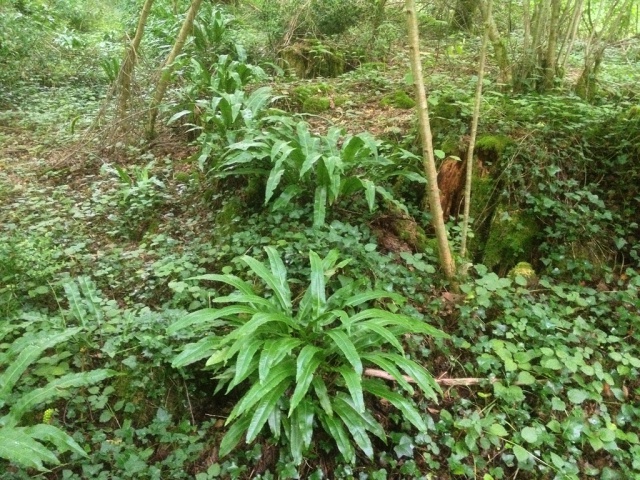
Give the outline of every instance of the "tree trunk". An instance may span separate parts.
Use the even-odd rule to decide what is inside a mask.
[[[576,0],[571,21],[570,27],[567,31],[567,34],[562,44],[560,59],[558,64],[560,71],[564,74],[569,56],[573,48],[578,31],[583,9],[582,10],[583,0]]]
[[[151,103],[147,128],[147,138],[153,138],[155,135],[155,124],[159,108],[170,82],[175,60],[181,51],[192,28],[195,17],[203,0],[193,0],[190,6],[174,45],[171,51],[167,57],[162,68],[160,79],[156,87],[155,93]]]
[[[551,14],[545,59],[544,62],[544,71],[543,90],[549,90],[553,88],[557,69],[557,50],[559,23],[561,4],[561,0],[551,0]]]
[[[118,105],[118,120],[123,120],[126,115],[131,94],[131,84],[134,71],[138,56],[138,51],[143,35],[145,26],[154,0],[146,0],[143,6],[137,26],[135,35],[125,55],[118,77],[118,88],[119,92]]]
[[[620,3],[616,2],[609,10],[606,17],[602,22],[600,31],[597,31],[595,25],[590,21],[591,30],[585,51],[585,64],[582,72],[575,87],[576,93],[581,97],[589,101],[593,100],[597,92],[597,75],[607,47],[615,39],[619,26],[623,24],[631,15],[631,6],[632,8],[636,0],[625,0]],[[589,8],[587,12],[589,19],[591,19],[591,12]],[[602,10],[602,4],[600,4],[600,14]],[[600,18],[599,14],[596,18]]]
[[[487,0],[481,0],[479,3],[483,17],[489,20],[485,20],[488,30],[488,35],[493,47],[496,62],[498,66],[499,70],[498,82],[505,85],[510,85],[512,82],[512,69],[507,48],[505,42],[501,36],[491,13],[488,8]]]
[[[453,17],[452,28],[455,30],[459,30],[469,32],[472,30],[473,24],[473,18],[478,5],[477,0],[457,0]]]
[[[473,158],[478,126],[481,103],[486,54],[488,40],[489,22],[492,6],[492,0],[488,0],[486,7],[486,15],[484,18],[484,28],[478,73],[478,82],[476,90],[475,103],[474,107],[470,140],[467,152],[466,165],[466,172],[464,200],[464,210],[461,237],[462,235],[460,255],[463,259],[466,255],[468,229],[470,212],[473,169]],[[463,271],[462,273],[463,277],[467,273]]]
[[[440,201],[437,179],[437,173],[433,149],[433,142],[429,118],[419,47],[419,41],[417,17],[415,6],[415,0],[405,0],[405,5],[408,27],[409,50],[417,104],[419,125],[423,151],[423,165],[427,182],[427,194],[437,241],[439,258],[446,277],[451,282],[455,285],[455,264],[452,256]]]

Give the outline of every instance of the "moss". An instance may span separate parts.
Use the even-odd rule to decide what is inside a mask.
[[[346,63],[344,53],[331,46],[324,45],[317,42],[302,41],[286,48],[280,53],[283,66],[287,67],[291,70],[300,78],[308,78],[325,77],[329,78],[336,77],[344,73],[346,69]]]
[[[392,228],[398,237],[409,245],[415,252],[424,252],[428,249],[433,249],[433,244],[431,241],[426,235],[424,231],[416,222],[413,218],[395,218],[393,222]]]
[[[502,154],[507,146],[512,143],[512,140],[508,137],[504,135],[483,135],[478,137],[475,145],[478,150],[482,150],[486,151],[493,152],[498,155],[498,156]]]
[[[478,259],[484,248],[484,245],[489,235],[490,225],[489,220],[494,209],[492,200],[495,192],[495,182],[491,176],[480,173],[478,167],[474,165],[474,171],[472,177],[472,192],[470,210],[470,216],[473,220],[473,227],[474,237],[469,239],[469,246],[470,258]]]
[[[514,278],[517,276],[521,276],[528,279],[535,277],[536,273],[530,263],[526,262],[520,262],[508,272],[508,278]]]
[[[381,106],[392,106],[397,108],[406,109],[410,109],[415,107],[415,102],[404,90],[398,90],[394,92],[383,97],[381,101]]]
[[[524,258],[529,259],[531,255],[539,228],[534,218],[521,211],[509,211],[499,207],[495,212],[491,224],[488,238],[484,248],[484,254],[483,263],[489,268],[503,274]]]
[[[631,119],[640,118],[640,105],[637,105],[630,107],[627,114],[627,118]]]
[[[349,97],[345,96],[338,96],[334,98],[334,103],[336,107],[339,107],[344,105],[349,101]]]
[[[302,111],[308,113],[321,113],[330,109],[330,99],[326,97],[311,97],[304,101],[302,108]]]
[[[362,63],[359,67],[358,70],[363,71],[382,71],[386,70],[387,66],[385,63],[381,62],[364,62],[366,63]]]
[[[216,214],[215,222],[218,227],[228,232],[233,232],[239,225],[244,213],[244,207],[240,198],[233,196],[223,206],[221,210]]]

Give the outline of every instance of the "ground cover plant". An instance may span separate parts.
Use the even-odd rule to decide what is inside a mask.
[[[446,276],[435,232],[419,130],[405,21],[415,2],[296,0],[233,2],[81,2],[74,0],[20,0],[0,4],[0,479],[246,478],[471,479],[624,479],[640,477],[640,226],[640,125],[637,2],[532,0],[507,6],[499,2],[421,2],[415,7],[440,202],[456,275]],[[464,179],[474,116],[479,119],[473,159],[469,246],[462,255]],[[482,36],[486,25],[489,48],[479,111],[474,110]],[[157,118],[149,129],[149,113],[158,97]],[[158,79],[169,80],[159,96]]]

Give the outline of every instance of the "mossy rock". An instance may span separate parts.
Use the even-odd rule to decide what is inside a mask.
[[[493,215],[489,233],[484,249],[482,263],[492,270],[496,270],[502,275],[524,258],[531,258],[539,230],[538,224],[533,217],[521,211],[509,211],[503,208],[498,208]]]
[[[491,152],[498,158],[504,151],[513,141],[508,137],[504,135],[482,135],[477,138],[475,146],[478,151]]]
[[[415,107],[415,102],[404,90],[398,90],[390,94],[384,96],[381,101],[381,105],[386,107],[390,106],[402,109],[410,109]]]
[[[519,262],[516,266],[511,269],[508,274],[508,277],[514,280],[518,277],[523,277],[526,281],[528,286],[532,286],[537,283],[538,279],[536,272],[533,268],[531,264],[527,262]]]
[[[310,84],[300,85],[294,88],[291,95],[292,99],[300,104],[302,104],[311,97],[326,94],[330,92],[331,88],[328,84],[324,83],[316,83]]]
[[[313,78],[320,77],[333,78],[345,73],[347,64],[344,53],[340,52],[334,47],[311,41],[301,41],[284,49],[280,54],[282,66],[287,67],[291,70],[300,78]]]
[[[324,112],[330,109],[331,105],[330,99],[327,97],[311,97],[304,101],[302,107],[302,111],[306,113],[311,113],[316,114]]]
[[[421,228],[413,218],[398,217],[400,218],[393,218],[392,229],[397,236],[411,247],[415,252],[424,252],[429,249],[433,249],[433,243],[427,236],[422,227]]]

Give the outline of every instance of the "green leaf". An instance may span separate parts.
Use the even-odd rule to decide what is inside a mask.
[[[342,366],[336,369],[341,375],[345,381],[345,383],[355,406],[355,410],[358,412],[364,412],[365,408],[361,380],[361,376],[356,373],[350,367]]]
[[[55,398],[65,397],[71,393],[69,389],[91,385],[99,382],[116,374],[116,372],[109,370],[100,369],[86,372],[69,374],[49,382],[46,386],[32,390],[25,394],[16,401],[7,416],[12,420],[7,425],[15,424],[26,412],[30,411],[36,406]]]
[[[269,271],[264,264],[253,258],[247,255],[244,255],[240,258],[273,290],[279,302],[282,309],[288,314],[290,314],[292,308],[290,295],[290,291],[286,282],[286,276],[283,282],[277,278],[274,272]],[[277,253],[273,252],[271,253],[277,255]]]
[[[326,187],[318,186],[316,189],[314,199],[314,209],[313,226],[317,228],[323,226],[325,222],[326,212],[327,192]]]
[[[323,263],[319,256],[314,251],[310,251],[309,256],[311,268],[310,281],[310,294],[312,313],[316,318],[323,313],[326,308],[325,283]]]
[[[363,303],[368,302],[372,300],[378,300],[384,298],[388,298],[399,304],[404,304],[406,300],[401,295],[383,290],[374,290],[354,295],[347,299],[344,304],[346,306],[358,306]]]
[[[352,136],[345,140],[345,142],[342,146],[341,155],[342,160],[346,163],[350,163],[354,161],[359,150],[363,147],[364,143],[363,139],[358,136]]]
[[[191,277],[187,280],[202,280],[215,281],[225,283],[234,287],[238,290],[245,294],[250,295],[255,295],[255,293],[250,285],[238,277],[234,275],[207,274],[198,276]]]
[[[220,339],[214,336],[208,336],[195,343],[190,343],[184,346],[182,352],[175,357],[172,362],[172,368],[179,368],[193,363],[210,356],[218,343]]]
[[[388,358],[389,354],[383,356],[378,353],[373,354],[366,354],[362,356],[363,360],[373,363],[392,376],[405,391],[410,395],[414,395],[414,389],[404,377],[393,361]]]
[[[350,317],[349,324],[353,324],[366,319],[374,319],[376,323],[382,326],[390,325],[395,326],[402,327],[406,333],[410,332],[416,334],[423,334],[428,335],[434,338],[449,338],[448,334],[426,323],[404,315],[396,314],[379,309],[367,309]]]
[[[567,391],[567,396],[570,402],[574,404],[580,404],[584,402],[589,397],[589,393],[587,391],[579,389],[571,389]]]
[[[291,318],[285,315],[279,313],[265,312],[260,312],[253,315],[250,320],[221,339],[221,343],[225,344],[237,339],[243,339],[253,334],[262,326],[269,323],[282,324],[287,326],[291,326],[292,322]],[[275,329],[277,326],[271,326],[270,329]],[[234,345],[233,350],[237,352],[237,349]]]
[[[269,259],[271,272],[272,272],[275,279],[278,284],[279,290],[282,294],[287,305],[291,305],[291,293],[287,281],[287,270],[280,256],[275,248],[268,246],[264,247]]]
[[[237,291],[225,296],[217,297],[210,299],[210,303],[244,303],[248,304],[253,308],[252,314],[258,311],[281,311],[275,301],[261,297],[257,295],[248,295]]]
[[[59,333],[42,338],[38,338],[35,343],[25,345],[17,344],[16,346],[20,345],[21,350],[16,359],[12,361],[0,377],[0,406],[6,401],[17,381],[27,368],[46,350],[66,340],[77,333],[81,331],[81,328],[72,328]],[[28,337],[23,337],[26,341]]]
[[[326,333],[333,341],[338,348],[344,355],[347,360],[353,367],[357,375],[362,375],[363,369],[359,355],[354,345],[344,332],[339,330],[331,330]]]
[[[263,340],[256,339],[252,337],[247,337],[240,340],[242,342],[242,346],[239,350],[235,362],[235,373],[233,379],[229,384],[228,389],[229,391],[244,380],[254,372],[257,367],[257,363],[254,359],[256,353],[264,344]]]
[[[272,367],[290,354],[292,350],[302,344],[302,341],[298,339],[289,337],[291,338],[280,338],[264,341],[264,347],[261,353],[259,365],[259,377],[260,381],[264,381]]]
[[[368,458],[372,459],[374,452],[371,442],[366,430],[366,424],[358,414],[358,411],[353,409],[350,405],[345,402],[338,397],[333,403],[333,408],[342,421],[346,426],[359,448],[363,451]]]
[[[30,435],[24,433],[24,429],[12,428],[4,426],[0,430],[0,457],[12,462],[28,468],[34,468],[42,471],[46,470],[42,462],[57,465],[60,463],[54,454],[41,444],[33,439]]]
[[[328,416],[333,415],[333,411],[327,388],[322,378],[318,376],[313,378],[312,383],[315,392],[321,406]]]
[[[85,457],[89,457],[84,450],[72,437],[55,426],[44,424],[40,424],[34,426],[23,428],[24,433],[35,439],[48,442],[54,445],[61,452],[71,451],[78,455]]]
[[[500,424],[496,423],[494,423],[487,428],[487,432],[492,435],[503,437],[508,435],[508,433],[504,427]]]
[[[289,387],[291,383],[287,380],[283,380],[280,384],[274,387],[271,391],[267,392],[257,406],[247,431],[247,435],[246,442],[249,443],[253,441],[260,432],[272,411],[274,410],[285,392]]]
[[[519,385],[531,385],[535,383],[536,383],[536,379],[529,372],[525,371],[520,371],[515,382]]]
[[[365,190],[365,196],[370,211],[373,211],[375,207],[375,203],[376,185],[372,181],[365,179],[360,179],[362,185]]]
[[[169,125],[183,116],[191,114],[193,112],[190,110],[183,110],[179,112],[178,112],[172,116],[170,118],[167,123]]]
[[[536,443],[538,439],[538,433],[536,428],[530,427],[524,427],[520,432],[523,439],[529,443]]]
[[[295,365],[292,359],[281,363],[274,367],[269,373],[269,375],[264,382],[256,382],[235,406],[227,419],[227,424],[233,421],[236,417],[243,416],[270,392],[271,392],[285,380],[291,377],[295,378]]]
[[[273,145],[270,156],[273,162],[275,161],[273,168],[272,168],[267,181],[265,193],[265,206],[269,202],[285,171],[284,163],[294,149],[288,143],[278,139]]]
[[[323,416],[322,419],[326,426],[329,434],[331,435],[347,463],[353,463],[355,459],[355,453],[350,441],[342,425],[342,422],[335,417],[327,416]]]
[[[219,456],[223,457],[229,454],[238,444],[242,439],[250,424],[251,420],[251,416],[247,415],[240,418],[235,422],[233,423],[224,436],[220,444],[219,452]]]
[[[312,440],[315,411],[313,405],[310,401],[303,400],[295,409],[290,419],[289,438],[289,442],[292,456],[296,464],[301,464],[303,451],[309,448]]]
[[[272,210],[275,211],[287,207],[295,196],[302,192],[302,189],[297,185],[288,185],[272,205]]]
[[[194,325],[209,328],[226,325],[227,322],[217,320],[223,318],[232,318],[242,314],[252,315],[256,312],[255,308],[241,305],[235,305],[219,309],[211,308],[202,309],[191,313],[170,325],[167,329],[167,334],[172,334],[178,331]]]
[[[290,402],[289,416],[291,416],[293,411],[307,394],[310,385],[314,377],[315,372],[324,359],[322,355],[316,355],[323,350],[312,345],[307,345],[301,349],[296,362],[296,387]]]
[[[375,333],[389,344],[396,348],[401,355],[405,353],[400,342],[394,334],[390,330],[385,327],[381,326],[374,321],[365,321],[358,325],[360,329],[370,330]]]
[[[390,390],[385,384],[380,381],[371,379],[366,379],[362,381],[364,390],[378,397],[388,401],[402,412],[405,418],[416,427],[419,431],[426,431],[427,427],[418,411],[411,404],[409,400],[398,394]]]
[[[527,463],[531,455],[528,451],[521,446],[519,445],[513,445],[512,448],[513,452],[519,463]]]
[[[414,379],[426,397],[437,403],[438,398],[437,393],[441,393],[441,390],[439,386],[430,374],[422,367],[415,362],[399,355],[391,354],[381,354],[384,356],[395,362],[409,376]]]

